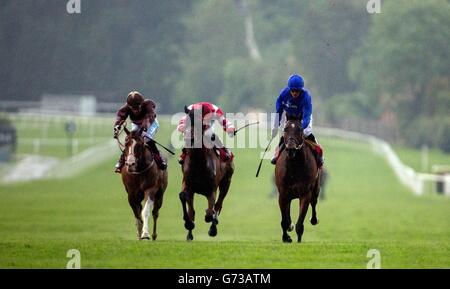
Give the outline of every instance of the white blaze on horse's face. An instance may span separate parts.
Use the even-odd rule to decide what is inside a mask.
[[[134,150],[136,143],[136,142],[133,138],[131,141],[131,146],[130,144],[129,149],[126,162],[127,165],[130,166],[134,165],[136,163],[136,159],[134,155]]]

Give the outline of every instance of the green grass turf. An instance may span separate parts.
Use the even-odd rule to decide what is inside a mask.
[[[369,146],[320,136],[326,155],[326,165],[329,171],[329,182],[326,189],[326,199],[318,204],[319,225],[314,227],[306,221],[302,244],[285,244],[281,242],[280,216],[277,199],[271,196],[273,166],[265,160],[259,179],[255,175],[261,149],[234,149],[236,171],[219,220],[217,237],[211,238],[207,235],[208,225],[204,222],[205,198],[199,195],[195,197],[196,223],[193,243],[185,242],[186,232],[183,225],[181,206],[178,198],[181,182],[181,172],[175,156],[169,160],[169,184],[160,213],[157,241],[137,241],[133,217],[119,176],[112,173],[117,156],[75,177],[63,180],[50,180],[10,185],[0,185],[0,268],[65,268],[67,261],[66,252],[73,248],[81,251],[81,268],[365,268],[369,259],[366,255],[369,249],[377,249],[381,252],[381,268],[450,268],[450,198],[428,194],[417,198],[399,183],[383,158],[372,153]],[[164,126],[158,136],[159,141],[169,140],[170,127]],[[293,201],[291,215],[294,223],[298,215],[298,201]],[[290,236],[296,239],[293,231]]]

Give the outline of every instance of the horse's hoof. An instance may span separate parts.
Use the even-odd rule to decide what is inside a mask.
[[[143,237],[141,237],[140,240],[149,240],[151,239],[147,236]]]
[[[212,222],[213,220],[213,216],[211,215],[205,215],[205,222],[208,223]]]
[[[208,232],[209,236],[214,237],[217,235],[217,227],[215,225],[211,225],[211,226]]]
[[[282,239],[284,243],[291,243],[292,241],[291,237],[288,235],[285,236],[284,235]]]
[[[311,217],[310,222],[312,225],[317,225],[319,222],[320,221],[316,218],[312,218]]]
[[[293,231],[294,227],[295,226],[291,223],[287,230],[289,232]]]
[[[195,238],[193,238],[193,234],[190,232],[189,232],[186,238],[187,241],[191,241]]]
[[[157,238],[157,235],[152,235],[152,239],[154,242]]]
[[[299,237],[298,238],[297,242],[300,243],[302,242],[302,237],[301,236]]]

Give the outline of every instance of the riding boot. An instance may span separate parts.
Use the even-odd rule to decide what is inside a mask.
[[[275,153],[275,154],[271,161],[271,164],[276,165],[276,163],[281,153],[284,149],[285,148],[284,144],[284,140],[282,136],[278,145],[276,148]]]
[[[115,173],[121,173],[121,170],[123,166],[125,163],[125,156],[123,152],[120,156],[118,163],[115,166]]]
[[[156,162],[159,168],[163,171],[167,168],[167,163],[165,162],[156,146],[155,142],[151,140],[150,139],[147,143],[148,146],[151,152],[153,153],[154,159]]]
[[[318,145],[318,148],[314,148],[313,151],[314,154],[316,158],[319,169],[320,168],[322,167],[324,162],[323,157],[323,153],[322,149],[320,145],[317,141],[314,135],[312,133],[305,139],[309,140]]]
[[[182,153],[179,158],[178,163],[181,165],[183,165],[186,157],[186,153],[187,153],[185,148],[183,148],[182,151]]]
[[[280,147],[278,145],[275,150],[275,154],[273,158],[271,160],[271,164],[276,165],[277,160],[279,156]]]

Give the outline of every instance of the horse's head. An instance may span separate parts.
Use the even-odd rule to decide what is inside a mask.
[[[142,131],[141,130],[137,131],[131,131],[125,130],[127,135],[125,143],[125,157],[126,161],[125,163],[128,168],[128,172],[136,172],[144,166],[146,162],[146,154],[148,150],[146,150],[146,145],[144,139],[141,135]]]
[[[203,143],[202,141],[205,128],[202,108],[194,109],[189,109],[186,105],[184,108],[187,116],[186,121],[186,129],[184,134],[185,148],[201,148]]]
[[[297,152],[303,147],[305,138],[303,132],[300,120],[292,120],[286,122],[283,133],[284,142],[289,159],[295,157]]]

